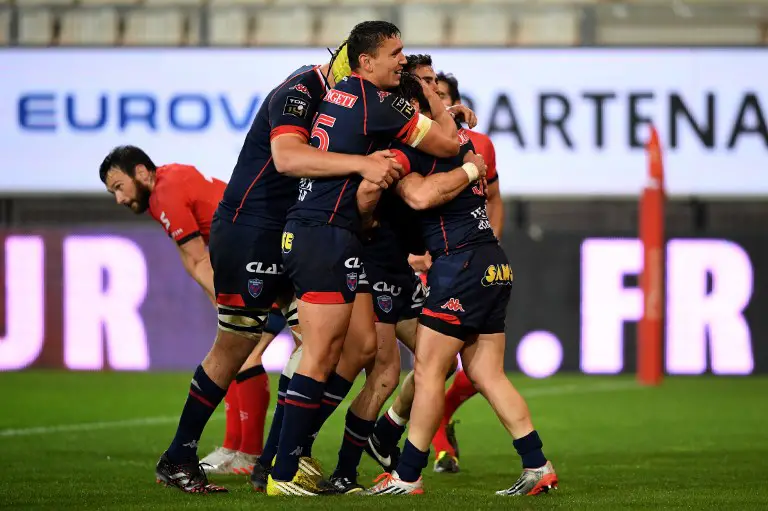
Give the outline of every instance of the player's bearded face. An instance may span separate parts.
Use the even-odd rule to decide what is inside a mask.
[[[150,191],[148,187],[134,178],[133,181],[135,188],[135,192],[133,200],[129,203],[128,207],[137,214],[141,214],[147,210],[149,206]]]

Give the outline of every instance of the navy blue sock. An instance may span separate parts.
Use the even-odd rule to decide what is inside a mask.
[[[345,379],[334,372],[329,377],[326,383],[318,412],[315,416],[310,432],[302,446],[303,456],[311,457],[313,444],[323,425],[338,407],[349,392],[354,383]]]
[[[406,440],[396,471],[399,478],[404,481],[409,482],[414,482],[418,480],[421,475],[422,470],[426,467],[429,461],[429,450],[425,452],[418,449],[408,440]]]
[[[285,399],[286,395],[291,379],[286,376],[281,374],[278,385],[278,397],[272,422],[264,448],[259,458],[259,463],[264,467],[271,467],[272,461],[276,454],[283,422]]]
[[[357,416],[350,410],[347,411],[345,422],[345,428],[337,466],[333,476],[336,477],[346,477],[356,481],[357,473],[357,469],[361,459],[363,451],[368,439],[374,428],[375,422],[371,420],[365,420]]]
[[[406,427],[397,424],[389,415],[389,411],[387,411],[376,422],[372,435],[380,448],[380,452],[384,455],[388,455],[398,445]]]
[[[547,460],[542,451],[543,444],[536,430],[525,436],[513,441],[515,449],[522,459],[523,468],[539,468],[546,464]]]
[[[169,460],[173,463],[184,463],[193,461],[197,459],[197,444],[207,423],[215,409],[225,396],[227,389],[222,389],[211,380],[200,365],[198,366],[194,374],[187,399],[183,409],[175,436],[167,452]]]
[[[283,421],[277,452],[276,461],[272,471],[272,477],[278,481],[291,481],[295,475],[298,468],[299,458],[304,455],[302,444],[308,435],[320,406],[320,402],[325,384],[303,375],[296,373],[292,378],[286,393]]]

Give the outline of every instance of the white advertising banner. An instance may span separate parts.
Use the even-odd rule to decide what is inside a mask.
[[[768,195],[768,51],[753,49],[449,49],[431,50],[437,70],[451,71],[459,80],[463,97],[477,110],[480,130],[490,134],[495,145],[502,192],[507,195],[567,197],[600,196],[637,196],[645,182],[646,162],[643,146],[651,122],[658,127],[664,147],[668,189],[671,195],[722,197]],[[2,78],[0,101],[0,189],[1,193],[96,192],[103,190],[97,170],[103,157],[116,145],[133,144],[142,147],[158,164],[174,162],[193,164],[207,174],[227,180],[251,122],[265,96],[297,66],[326,61],[326,49],[283,50],[279,49],[32,49],[0,51]]]

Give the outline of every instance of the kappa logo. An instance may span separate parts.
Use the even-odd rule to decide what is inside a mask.
[[[461,147],[462,146],[464,145],[470,141],[470,139],[469,135],[466,130],[462,129],[458,130],[458,135]]]
[[[381,295],[377,297],[378,305],[380,309],[386,313],[392,312],[393,307],[393,300],[391,296],[387,295]]]
[[[257,298],[261,293],[263,289],[263,284],[264,284],[263,280],[257,279],[248,279],[248,289],[249,293],[253,298]]]
[[[301,84],[297,84],[292,87],[290,87],[290,90],[295,90],[306,95],[311,98],[311,95],[308,89],[305,85]]]
[[[380,103],[383,103],[386,98],[392,94],[381,90],[377,92],[380,100]]]
[[[450,298],[445,304],[441,306],[441,309],[445,309],[449,310],[453,312],[465,312],[462,305],[458,299],[454,298]]]
[[[478,196],[485,197],[485,193],[484,192],[479,185],[474,185],[472,188],[472,193]]]
[[[481,284],[485,287],[496,285],[512,285],[513,275],[511,268],[509,264],[488,265],[482,280],[481,278]]]
[[[357,96],[341,91],[335,89],[331,89],[322,100],[346,108],[351,109],[355,104],[358,98]]]
[[[348,273],[347,276],[346,283],[349,290],[354,292],[357,288],[358,284],[358,274],[353,272],[352,273]]]

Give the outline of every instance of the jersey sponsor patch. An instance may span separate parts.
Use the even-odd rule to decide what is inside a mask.
[[[481,282],[482,286],[487,287],[495,285],[512,285],[513,275],[509,264],[499,264],[495,265],[489,265],[486,270]]]
[[[290,115],[299,118],[303,119],[307,117],[309,109],[309,104],[306,100],[296,97],[289,96],[287,97],[283,112],[284,115]]]
[[[334,89],[329,91],[322,100],[346,108],[351,109],[355,104],[358,98],[358,97],[352,94],[337,90]]]
[[[401,97],[396,97],[392,103],[392,107],[407,119],[411,119],[415,113],[415,109],[408,101]]]

